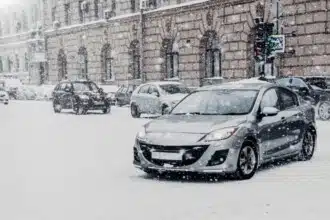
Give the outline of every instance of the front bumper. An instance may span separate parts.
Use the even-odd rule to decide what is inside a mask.
[[[159,160],[155,160],[150,157],[150,153],[146,152],[146,143],[137,140],[134,147],[134,156],[133,165],[137,168],[143,170],[152,170],[160,172],[182,172],[205,173],[211,174],[212,173],[232,173],[236,171],[239,152],[241,147],[241,143],[240,138],[232,137],[225,140],[188,146],[171,146],[163,147],[164,151],[170,152],[169,148],[175,149],[174,151],[184,147],[185,152],[192,152],[190,149],[201,147],[205,148],[194,155],[194,159],[190,160],[175,161]],[[150,145],[148,147],[157,151],[162,151],[161,149],[157,149],[160,145]],[[183,158],[185,158],[185,153],[183,153]]]

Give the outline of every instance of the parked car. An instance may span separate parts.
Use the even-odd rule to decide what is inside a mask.
[[[291,77],[286,77],[278,78],[276,81],[277,84],[288,87],[289,88],[296,92],[300,95],[305,99],[310,101],[317,109],[320,119],[325,120],[329,120],[330,118],[330,94],[324,89],[317,86],[315,85],[317,84],[321,86],[321,87],[325,87],[323,83],[315,83],[316,81],[311,85],[310,81],[309,81],[302,77],[295,77],[289,76]]]
[[[317,138],[315,119],[315,110],[311,105],[300,101],[297,94],[290,89],[266,82],[258,83],[228,83],[216,86],[202,87],[186,97],[165,115],[144,125],[143,129],[137,134],[134,147],[134,156],[133,165],[149,174],[157,174],[165,172],[225,173],[234,175],[239,179],[248,179],[252,177],[260,165],[273,160],[296,156],[301,160],[310,160],[313,156]]]
[[[115,99],[116,105],[121,106],[128,105],[130,104],[131,96],[134,90],[136,89],[137,85],[131,84],[133,85],[122,85],[115,94]]]
[[[19,88],[23,85],[21,81],[20,80],[16,78],[12,78],[0,77],[0,85],[2,85],[8,93],[10,99],[17,99],[17,93]]]
[[[131,113],[132,117],[137,118],[143,113],[148,114],[164,114],[165,109],[168,107],[173,107],[183,98],[190,92],[188,88],[183,84],[176,82],[167,82],[164,81],[160,82],[152,82],[140,85],[134,91],[131,97],[130,108],[131,106]]]
[[[9,103],[9,96],[8,92],[4,89],[5,88],[0,86],[0,102],[5,103],[3,104],[8,105]]]
[[[77,114],[86,114],[88,110],[101,110],[105,114],[110,112],[111,108],[110,104],[105,94],[102,89],[97,86],[94,82],[90,81],[65,81],[58,84],[55,88],[53,92],[53,106],[55,113],[60,113],[62,109],[72,109]]]

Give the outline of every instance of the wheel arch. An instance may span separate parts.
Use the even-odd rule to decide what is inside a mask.
[[[260,156],[261,158],[260,152],[260,148],[258,140],[254,135],[250,134],[249,135],[248,134],[242,143],[242,146],[247,143],[251,143],[256,150],[257,152],[257,157],[258,161],[257,162],[259,166],[261,160]]]

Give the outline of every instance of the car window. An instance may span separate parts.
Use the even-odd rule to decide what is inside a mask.
[[[189,93],[189,89],[187,87],[182,84],[164,84],[159,86],[164,93],[169,94],[177,94],[179,93],[184,94]]]
[[[66,88],[70,88],[71,86],[71,84],[69,83],[62,83],[60,86],[60,90],[64,91]]]
[[[95,92],[98,92],[99,90],[98,86],[94,83],[90,83],[91,90]]]
[[[155,93],[159,94],[159,92],[157,88],[155,87],[157,86],[153,86],[153,85],[149,87],[148,93],[150,94]]]
[[[128,87],[128,93],[132,93],[134,90],[134,86],[130,85]]]
[[[74,83],[73,86],[75,91],[90,91],[90,88],[87,83]]]
[[[139,93],[147,94],[149,89],[149,85],[144,85],[146,86],[141,87],[139,91]]]
[[[123,86],[121,86],[117,91],[117,93],[121,93],[123,89]]]
[[[266,107],[274,107],[280,109],[279,102],[279,98],[276,89],[273,88],[268,90],[264,93],[260,106],[261,110],[262,109]]]
[[[279,110],[284,110],[292,108],[296,106],[298,106],[298,101],[296,95],[290,91],[282,88],[277,91],[279,91],[279,95],[281,100],[281,104],[280,105],[281,109]]]

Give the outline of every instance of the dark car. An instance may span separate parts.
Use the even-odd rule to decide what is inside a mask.
[[[315,123],[315,109],[306,102],[301,102],[296,93],[289,89],[275,84],[266,82],[241,84],[236,82],[213,86],[202,87],[184,98],[166,115],[147,123],[137,135],[134,146],[134,157],[133,164],[147,173],[154,174],[165,172],[229,173],[233,174],[239,179],[247,179],[252,177],[260,165],[273,160],[297,156],[302,160],[310,160],[313,155],[317,139],[317,135]]]
[[[131,96],[134,90],[136,89],[137,85],[132,84],[130,85],[122,85],[115,94],[115,99],[116,105],[121,106],[127,105],[130,104]]]
[[[55,113],[59,113],[63,109],[72,109],[77,114],[86,114],[88,110],[101,110],[105,114],[110,112],[111,108],[109,101],[106,97],[106,95],[103,91],[103,89],[98,87],[94,82],[90,81],[66,81],[58,84],[55,88],[53,92],[53,106]]]
[[[281,77],[283,78],[278,78],[276,81],[277,84],[288,87],[289,88],[298,93],[303,98],[307,100],[311,101],[312,104],[317,107],[319,117],[323,120],[327,120],[330,119],[330,111],[329,113],[330,107],[330,94],[324,89],[324,83],[321,82],[314,79],[314,81],[310,78],[310,80],[307,80],[303,77]],[[322,87],[315,86],[318,85]]]

